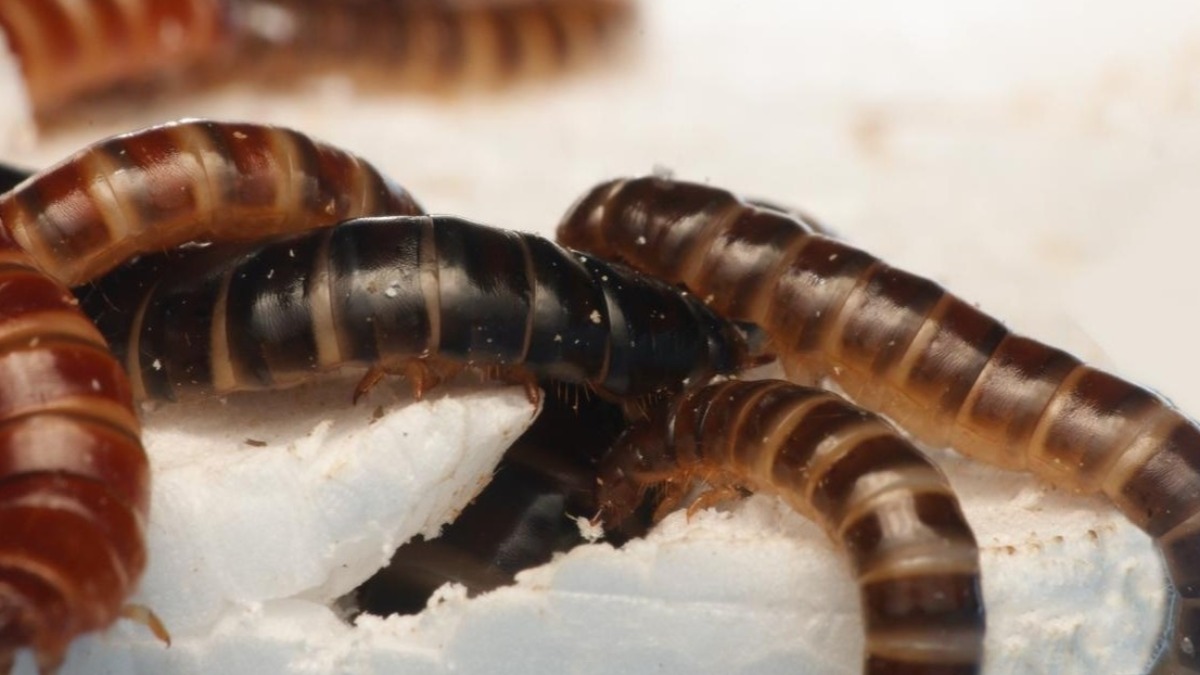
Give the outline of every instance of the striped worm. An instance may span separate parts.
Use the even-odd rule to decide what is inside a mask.
[[[232,6],[232,22],[247,62],[264,66],[266,70],[286,68],[305,73],[325,66],[342,72],[361,71],[385,82],[384,86],[408,85],[420,88],[440,88],[452,85],[505,82],[519,76],[560,72],[611,46],[633,18],[633,4],[628,0],[493,0],[487,1],[423,0],[399,2],[361,0],[315,3],[310,0],[242,0]]]
[[[10,665],[18,649],[32,646],[42,672],[53,673],[74,636],[107,626],[119,616],[145,565],[143,529],[148,503],[148,470],[128,380],[103,339],[64,284],[80,282],[133,255],[198,239],[244,239],[312,227],[362,213],[420,211],[409,196],[360,159],[289,130],[253,125],[185,121],[103,141],[0,195],[0,443],[0,635],[0,672]]]
[[[83,94],[124,81],[136,80],[180,69],[208,57],[228,39],[226,0],[0,0],[0,28],[21,68],[26,89],[35,110],[53,109]]]
[[[0,222],[14,240],[33,255],[43,270],[68,285],[76,285],[100,275],[130,257],[199,240],[248,241],[283,233],[305,230],[361,215],[421,213],[413,198],[361,158],[288,129],[266,125],[190,120],[156,126],[97,142],[0,196]]]
[[[328,2],[309,0],[0,0],[0,30],[20,67],[26,91],[35,111],[52,112],[81,97],[123,85],[182,73],[202,75],[205,68],[223,74],[285,67],[306,73],[327,65],[343,71],[363,67],[384,77],[388,86],[413,83],[436,87],[472,81],[495,82],[521,75],[558,71],[607,46],[633,16],[630,0],[491,0],[487,2],[459,2],[452,0],[343,0]]]
[[[286,386],[310,378],[314,372],[352,365],[372,367],[359,390],[386,372],[407,374],[418,394],[467,366],[532,388],[538,379],[576,384],[637,407],[648,397],[678,389],[682,380],[703,378],[741,368],[750,359],[741,329],[717,317],[696,299],[654,279],[567,249],[534,235],[491,228],[447,216],[363,218],[320,231],[256,245],[233,256],[223,247],[199,251],[182,261],[148,261],[110,277],[80,295],[84,309],[91,314],[130,373],[136,396],[172,400],[184,395]]]
[[[601,464],[599,483],[600,518],[617,524],[653,489],[659,516],[678,506],[696,481],[704,481],[712,489],[688,510],[714,502],[741,488],[776,494],[796,510],[819,524],[849,557],[859,586],[866,633],[865,674],[964,675],[980,672],[985,624],[977,544],[950,486],[938,468],[880,418],[855,407],[834,394],[781,381],[767,380],[749,382],[731,381],[688,390],[628,429]]]
[[[1010,332],[998,321],[929,280],[892,267],[861,250],[815,232],[801,219],[746,203],[725,190],[653,177],[603,183],[589,192],[566,214],[557,235],[565,245],[623,260],[637,268],[692,290],[721,314],[762,326],[792,380],[810,385],[828,377],[860,405],[885,414],[925,444],[952,447],[969,456],[1006,468],[1027,470],[1056,485],[1084,493],[1103,492],[1130,521],[1149,534],[1161,549],[1177,593],[1173,635],[1158,664],[1159,673],[1200,673],[1200,428],[1155,393],[1084,364],[1061,350]]]

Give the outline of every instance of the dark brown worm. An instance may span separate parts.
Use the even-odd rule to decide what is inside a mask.
[[[53,108],[80,95],[110,86],[116,82],[133,80],[180,69],[210,56],[228,37],[225,0],[0,0],[0,29],[21,66],[27,90],[34,107],[39,110]]]
[[[130,372],[136,394],[152,399],[173,399],[188,394],[286,386],[309,378],[316,372],[353,364],[410,376],[418,393],[465,366],[531,385],[534,378],[583,385],[611,398],[633,400],[679,389],[681,381],[730,372],[746,364],[749,357],[742,333],[692,297],[658,281],[586,255],[572,252],[534,235],[496,229],[445,216],[364,218],[308,234],[258,246],[231,258],[226,250],[202,251],[187,261],[167,263],[165,271],[148,270],[153,282],[146,291],[128,274],[116,273],[81,299]],[[135,302],[120,297],[132,289],[143,294]]]
[[[196,240],[250,241],[278,234],[305,230],[361,215],[421,213],[411,196],[358,157],[288,129],[273,126],[193,120],[167,124],[100,141],[0,196],[0,224],[38,262],[40,267],[60,281],[74,286],[91,279],[135,255],[161,250]]]
[[[561,71],[610,46],[633,17],[631,0],[493,0],[482,2],[451,0],[344,0],[336,2],[314,2],[310,0],[242,0],[232,5],[232,23],[246,61],[262,68],[291,68],[297,72],[311,72],[315,67],[328,66],[342,71],[359,70],[385,78],[387,86],[404,85],[438,88],[448,85],[501,82],[520,76]]]
[[[696,481],[705,481],[714,491],[700,497],[705,505],[740,488],[775,494],[816,523],[848,554],[859,587],[866,634],[864,674],[948,675],[980,672],[985,624],[977,544],[950,486],[938,468],[881,418],[857,408],[832,393],[779,381],[747,382],[732,381],[688,390],[632,427],[618,441],[601,466],[599,488],[602,518],[618,522],[654,487],[661,502],[659,514],[678,506]]]
[[[513,583],[516,572],[548,562],[554,553],[585,543],[574,518],[596,513],[596,463],[627,425],[620,407],[596,397],[578,398],[549,387],[539,417],[505,454],[491,482],[469,506],[434,539],[411,541],[398,549],[389,564],[342,601],[356,611],[377,615],[420,612],[436,589],[450,581],[463,585],[471,596]],[[646,532],[648,514],[641,514],[611,540],[617,544]]]
[[[624,260],[640,269],[689,288],[723,315],[764,326],[790,377],[805,384],[829,378],[859,404],[885,414],[922,441],[934,446],[948,445],[968,455],[1005,468],[1028,470],[1056,485],[1086,493],[1101,492],[1159,545],[1178,593],[1173,636],[1159,663],[1160,672],[1200,673],[1200,428],[1156,394],[1085,364],[1065,352],[1013,333],[997,321],[928,280],[889,266],[864,251],[811,231],[805,223],[774,210],[759,209],[720,189],[655,177],[608,182],[595,188],[573,207],[559,227],[558,238],[566,245]]]
[[[119,616],[146,563],[142,528],[147,510],[148,472],[128,380],[100,335],[62,283],[82,281],[131,255],[196,239],[243,239],[316,226],[361,213],[419,211],[408,195],[357,158],[288,130],[251,125],[190,122],[164,126],[104,141],[0,196],[0,444],[0,672],[10,665],[17,649],[31,646],[44,673],[54,670],[74,636],[107,626]]]

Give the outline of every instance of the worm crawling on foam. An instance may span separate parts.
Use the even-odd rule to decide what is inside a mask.
[[[979,673],[986,617],[980,587],[978,548],[947,480],[935,466],[882,419],[853,406],[832,393],[774,380],[747,382],[732,381],[689,390],[654,410],[649,419],[636,422],[618,441],[601,465],[599,492],[602,519],[618,523],[651,491],[659,502],[658,516],[679,506],[695,481],[703,480],[713,488],[697,504],[710,504],[743,488],[777,495],[798,511],[819,524],[849,557],[859,586],[866,636],[863,672],[874,674],[946,675]]]
[[[35,110],[53,109],[83,94],[121,83],[177,71],[209,57],[229,40],[226,0],[0,0],[0,29],[20,65],[28,93]]]
[[[63,283],[78,286],[137,254],[167,249],[190,241],[249,241],[283,233],[301,231],[364,215],[421,213],[420,208],[406,191],[384,178],[374,167],[356,156],[286,128],[265,125],[192,120],[161,125],[100,141],[0,195],[0,222],[12,238],[33,255],[41,268]]]
[[[557,231],[565,245],[624,260],[637,268],[688,288],[725,316],[762,325],[791,378],[804,384],[830,378],[861,406],[884,413],[924,443],[952,447],[965,454],[1004,468],[1028,470],[1052,483],[1081,493],[1103,492],[1123,514],[1152,537],[1164,555],[1170,577],[1178,593],[1173,636],[1157,667],[1165,674],[1200,671],[1200,428],[1155,393],[1085,364],[1061,350],[1010,332],[999,322],[929,280],[892,267],[861,250],[814,232],[804,221],[775,210],[758,208],[721,189],[655,177],[608,182],[595,188],[572,208]]]
[[[309,0],[242,0],[232,6],[232,20],[244,60],[270,71],[285,69],[306,74],[324,66],[340,72],[357,71],[377,77],[387,87],[398,85],[435,88],[471,83],[496,83],[522,76],[556,73],[568,69],[611,47],[632,20],[634,9],[631,0],[494,0],[489,1],[421,0],[398,2],[382,0],[344,0],[337,2],[313,2]]]
[[[318,371],[353,365],[372,367],[364,386],[385,372],[407,374],[418,394],[465,367],[532,386],[536,379],[583,385],[603,395],[636,405],[657,394],[677,390],[683,381],[732,371],[748,363],[747,349],[741,329],[719,318],[696,299],[652,278],[565,248],[534,235],[496,229],[445,216],[366,218],[305,235],[254,246],[232,257],[226,249],[196,251],[190,259],[118,273],[81,294],[85,310],[92,315],[131,374],[136,392],[145,398],[170,400],[187,394],[278,387],[302,381]]]

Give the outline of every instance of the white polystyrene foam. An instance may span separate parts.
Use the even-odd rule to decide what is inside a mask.
[[[357,405],[349,403],[354,381],[341,380],[277,392],[232,394],[223,398],[154,406],[145,413],[145,442],[152,466],[152,513],[147,531],[149,567],[133,602],[150,607],[163,621],[177,643],[164,656],[169,660],[187,653],[189,644],[211,644],[221,625],[243,612],[257,613],[265,603],[291,598],[336,622],[327,606],[385,565],[397,547],[415,535],[435,536],[485,485],[504,450],[525,430],[536,412],[520,388],[434,393],[419,403],[383,384]],[[165,658],[144,627],[120,626],[106,635],[79,640],[69,659],[67,672],[94,673],[107,659],[125,660],[131,644],[145,647],[139,654],[152,659]]]

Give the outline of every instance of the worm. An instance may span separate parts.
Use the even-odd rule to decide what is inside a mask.
[[[431,88],[470,83],[497,83],[521,76],[559,72],[612,45],[632,19],[633,7],[629,0],[498,0],[467,2],[451,0],[420,0],[405,2],[378,0],[348,0],[316,3],[309,0],[242,0],[232,5],[232,22],[243,59],[269,71],[283,69],[309,73],[326,65],[342,72],[358,70],[367,75],[376,75],[390,87],[400,84]]]
[[[1159,673],[1200,672],[1200,431],[1195,423],[1153,392],[1082,363],[1071,354],[1009,331],[1001,323],[931,281],[890,266],[864,251],[815,232],[802,219],[747,203],[725,190],[653,177],[609,182],[592,189],[570,210],[558,228],[558,239],[566,245],[624,260],[635,267],[690,289],[723,315],[763,326],[791,379],[808,385],[829,378],[861,406],[883,413],[930,446],[950,446],[964,454],[1004,468],[1030,471],[1055,485],[1083,493],[1101,493],[1159,545],[1177,594],[1173,636],[1159,660]]]
[[[863,673],[880,674],[945,675],[978,673],[982,659],[985,622],[977,544],[951,488],[938,468],[881,418],[861,410],[832,393],[775,380],[725,382],[687,390],[630,427],[601,463],[598,496],[604,521],[620,522],[653,488],[659,516],[679,505],[697,479],[713,487],[693,507],[710,504],[740,488],[776,494],[800,513],[822,526],[849,558],[859,585],[866,635]]]
[[[491,228],[448,216],[398,217],[355,219],[327,229],[258,246],[231,257],[225,249],[198,252],[188,260],[167,263],[161,272],[151,267],[149,288],[118,272],[80,298],[130,372],[136,396],[170,401],[187,395],[287,386],[309,378],[316,372],[351,365],[372,367],[359,391],[385,372],[407,374],[417,395],[465,366],[532,387],[535,379],[583,385],[601,395],[639,405],[644,398],[679,389],[680,382],[730,372],[748,363],[751,355],[740,328],[715,316],[698,300],[666,284],[590,256],[569,251],[535,235]],[[144,293],[140,299],[128,300],[121,289]]]
[[[32,647],[42,672],[54,672],[74,636],[105,627],[123,613],[122,605],[139,580],[145,561],[143,529],[148,506],[148,466],[141,444],[129,381],[93,323],[83,313],[65,285],[85,279],[130,256],[200,238],[236,240],[324,224],[351,215],[375,212],[420,212],[406,192],[390,184],[362,160],[288,130],[254,125],[185,122],[155,128],[100,142],[55,167],[32,176],[0,196],[0,533],[0,672],[11,664],[17,649]]]
[[[0,224],[53,278],[72,286],[94,278],[131,257],[199,240],[249,241],[281,233],[304,230],[361,215],[421,213],[412,197],[360,158],[286,128],[265,125],[189,120],[153,127],[100,141],[0,195]]]
[[[362,0],[319,2],[311,0],[1,0],[0,29],[18,63],[30,103],[38,113],[56,112],[76,99],[122,85],[182,74],[203,81],[206,69],[216,73],[264,71],[269,75],[283,67],[306,73],[326,65],[345,71],[360,67],[385,76],[387,84],[410,83],[433,87],[469,81],[497,82],[521,75],[560,71],[612,43],[633,14],[630,0],[504,0],[483,2]]]
[[[125,81],[138,80],[181,69],[208,57],[229,39],[226,0],[1,0],[0,5],[0,28],[21,68],[28,94],[35,110],[53,109],[79,96]]]
[[[146,565],[142,533],[148,508],[148,469],[127,379],[102,338],[65,286],[49,277],[6,233],[0,235],[0,533],[0,672],[8,672],[19,649],[31,646],[42,673],[54,672],[75,635],[105,627],[119,616],[124,602]]]
[[[397,550],[390,563],[341,602],[371,615],[414,614],[424,609],[433,591],[450,581],[463,585],[471,596],[513,583],[516,572],[548,562],[555,552],[565,551],[585,542],[573,517],[588,516],[596,512],[596,463],[627,425],[621,407],[597,397],[579,399],[550,387],[538,418],[505,454],[491,482],[435,539],[410,541]],[[617,544],[644,533],[648,524],[645,513],[628,521],[628,527],[607,539]]]

